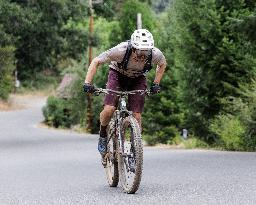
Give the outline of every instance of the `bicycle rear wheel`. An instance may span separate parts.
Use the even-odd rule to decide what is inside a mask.
[[[124,155],[118,154],[118,159],[119,173],[121,185],[124,191],[129,194],[134,194],[138,190],[141,180],[143,164],[143,147],[140,128],[138,123],[136,119],[131,116],[127,116],[121,125],[122,144],[123,154]]]
[[[108,140],[107,153],[105,157],[106,157],[107,163],[105,167],[106,174],[108,183],[110,187],[115,187],[117,186],[119,181],[118,164],[117,156],[116,152],[117,148],[117,140],[115,134],[115,124],[113,120],[110,121],[108,128]]]

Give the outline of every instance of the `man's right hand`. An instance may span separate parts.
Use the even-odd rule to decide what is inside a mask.
[[[93,93],[95,89],[95,88],[92,84],[88,83],[84,83],[83,87],[84,91],[84,92],[89,93]]]

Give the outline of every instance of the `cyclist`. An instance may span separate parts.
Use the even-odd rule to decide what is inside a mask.
[[[164,56],[160,50],[154,46],[154,40],[152,35],[147,29],[137,29],[132,35],[130,41],[123,42],[112,48],[104,52],[92,60],[87,73],[83,87],[85,92],[93,93],[94,87],[92,83],[93,78],[96,73],[98,66],[105,63],[110,63],[108,76],[107,89],[118,90],[145,90],[147,87],[146,74],[151,68],[153,63],[157,65],[155,78],[151,86],[150,91],[154,94],[160,92],[160,88],[159,84],[160,82],[166,67],[166,61]],[[117,106],[118,98],[117,96],[110,94],[106,94],[104,101],[104,108],[100,115],[100,135],[98,145],[98,150],[104,159],[104,157],[107,151],[107,133],[106,129]],[[141,127],[141,114],[143,110],[145,97],[144,95],[137,94],[128,96],[128,100],[129,110],[133,111],[133,114]]]

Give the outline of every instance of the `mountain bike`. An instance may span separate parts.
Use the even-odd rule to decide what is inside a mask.
[[[138,190],[140,183],[142,175],[143,163],[143,146],[140,126],[135,118],[133,117],[132,112],[127,109],[126,100],[125,100],[128,95],[139,94],[144,95],[148,95],[151,93],[147,90],[119,91],[112,90],[108,89],[96,88],[95,90],[95,94],[98,95],[102,93],[105,94],[110,94],[117,95],[119,98],[118,106],[114,113],[112,118],[108,126],[107,132],[108,144],[107,149],[107,153],[105,156],[106,164],[104,168],[106,172],[108,184],[112,187],[116,187],[120,179],[121,186],[126,193],[130,194],[134,194]]]

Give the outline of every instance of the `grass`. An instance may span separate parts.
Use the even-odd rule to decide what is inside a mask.
[[[40,88],[24,87],[20,87],[15,93],[22,95],[22,94],[25,95],[29,95],[27,94],[31,95],[46,96],[53,95],[55,92],[57,86],[54,84],[51,84],[47,85],[43,86],[45,87]]]
[[[202,149],[206,149],[210,148],[209,145],[202,141],[196,138],[190,138],[186,140],[182,140],[181,144],[183,144],[186,150],[187,149],[194,149],[198,148]]]
[[[168,144],[164,144],[156,143],[152,144],[150,140],[148,143],[147,139],[148,139],[147,135],[144,136],[145,144],[149,146],[154,146],[166,148],[179,149],[216,149],[213,147],[211,147],[206,143],[194,137],[192,137],[186,140],[183,139],[179,136],[177,136],[170,141],[169,140]]]

